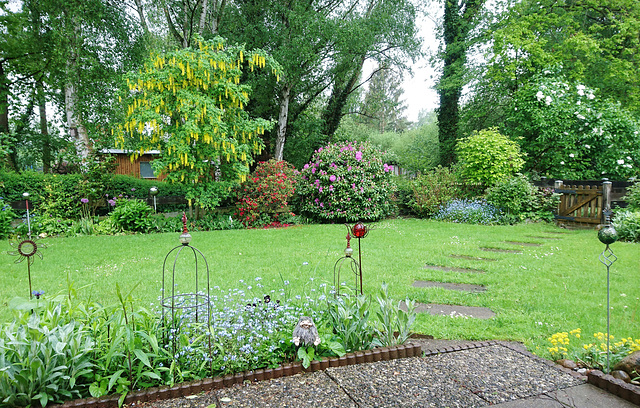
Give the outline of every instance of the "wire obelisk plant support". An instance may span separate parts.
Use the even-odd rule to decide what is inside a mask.
[[[161,304],[162,308],[162,338],[166,345],[171,345],[173,357],[176,359],[178,343],[182,328],[180,322],[186,313],[195,312],[195,323],[204,323],[208,344],[210,372],[213,367],[212,353],[211,332],[210,275],[207,261],[202,252],[190,245],[192,238],[187,229],[187,216],[183,212],[183,231],[179,238],[181,245],[175,247],[166,255],[163,265]],[[186,284],[187,278],[183,277],[177,281],[176,272],[179,258],[183,250],[190,251],[193,256],[193,264],[195,268],[195,285],[193,292],[177,292],[177,286]],[[202,282],[206,288],[206,293],[199,289],[200,278],[198,266],[200,258],[203,261],[206,269],[206,282]],[[171,274],[171,294],[167,293],[167,281],[166,277],[167,263],[170,257],[175,252]],[[171,321],[167,322],[170,316]]]
[[[610,244],[614,243],[618,238],[616,230],[610,225],[610,219],[612,212],[609,203],[605,203],[605,208],[603,212],[604,218],[604,226],[599,230],[598,235],[599,240],[607,246],[605,248],[599,257],[600,262],[605,265],[607,272],[607,325],[606,336],[607,358],[607,373],[610,372],[610,294],[610,266],[618,259],[610,248]],[[611,188],[611,182],[603,182],[603,188]]]
[[[341,271],[345,263],[347,263],[355,277],[355,292],[356,294],[359,290],[362,295],[362,287],[361,270],[357,261],[352,257],[353,249],[350,245],[351,236],[349,230],[346,237],[347,241],[347,245],[345,249],[345,255],[337,260],[334,266],[334,280],[335,296],[339,296],[341,283],[340,278]]]

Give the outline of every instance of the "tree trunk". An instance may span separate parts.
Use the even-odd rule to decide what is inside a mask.
[[[202,36],[204,29],[206,20],[206,16],[208,11],[208,0],[203,0],[203,2],[199,23],[199,28],[198,33]]]
[[[48,132],[48,124],[46,112],[46,101],[44,93],[44,88],[41,78],[36,83],[36,87],[38,102],[42,148],[42,153],[43,173],[51,173],[51,145],[50,136]]]
[[[143,5],[141,0],[134,0],[139,18],[144,32],[145,37],[148,38],[150,33],[148,27],[144,13],[144,10]]]
[[[468,36],[472,27],[471,23],[483,5],[484,0],[467,0],[460,3],[456,0],[445,0],[443,25],[445,48],[443,73],[438,84],[438,92],[440,96],[440,106],[437,111],[439,134],[440,165],[449,166],[455,162],[455,149],[458,137],[459,125],[459,104],[464,84],[466,53],[470,46]]]
[[[281,95],[280,104],[280,108],[277,131],[275,147],[275,160],[283,160],[283,154],[286,136],[289,106],[290,96],[291,90],[291,86],[287,84],[283,87]]]
[[[10,133],[9,122],[9,94],[10,92],[8,80],[5,73],[3,63],[6,61],[0,61],[0,133],[8,134]],[[17,166],[15,158],[15,153],[9,152],[5,158],[1,158],[2,161],[6,160],[7,167],[12,169],[17,170]]]

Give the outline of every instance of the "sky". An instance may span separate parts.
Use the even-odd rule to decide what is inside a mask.
[[[420,16],[417,24],[419,28],[420,35],[423,39],[423,51],[428,54],[414,63],[412,67],[414,76],[412,77],[406,73],[403,85],[404,93],[403,98],[407,107],[405,116],[412,122],[417,122],[420,111],[424,110],[431,111],[437,108],[439,104],[439,97],[435,89],[435,85],[439,74],[430,64],[428,59],[430,54],[436,53],[438,46],[438,41],[436,37],[436,23],[428,16]]]

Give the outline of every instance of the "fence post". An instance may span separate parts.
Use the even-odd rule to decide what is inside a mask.
[[[603,225],[607,225],[610,221],[609,217],[611,213],[611,203],[612,181],[603,181],[602,186],[603,199],[602,208],[603,209],[602,213],[601,222]]]
[[[563,184],[563,181],[561,180],[555,180],[554,183],[554,193],[558,190],[562,188]],[[563,201],[562,194],[558,203],[557,210],[557,215],[561,215],[561,210]]]

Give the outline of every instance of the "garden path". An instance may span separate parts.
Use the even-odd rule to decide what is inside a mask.
[[[189,408],[193,407],[218,408],[279,407],[292,408],[351,407],[357,408],[372,407],[462,407],[471,408],[489,406],[508,408],[538,407],[543,408],[573,407],[578,408],[630,408],[634,405],[585,382],[585,378],[529,353],[511,343],[493,342],[476,343],[421,339],[412,339],[423,343],[424,356],[338,367],[255,383],[239,385],[182,398],[138,404],[129,407],[160,408]],[[436,349],[425,348],[437,345]]]

